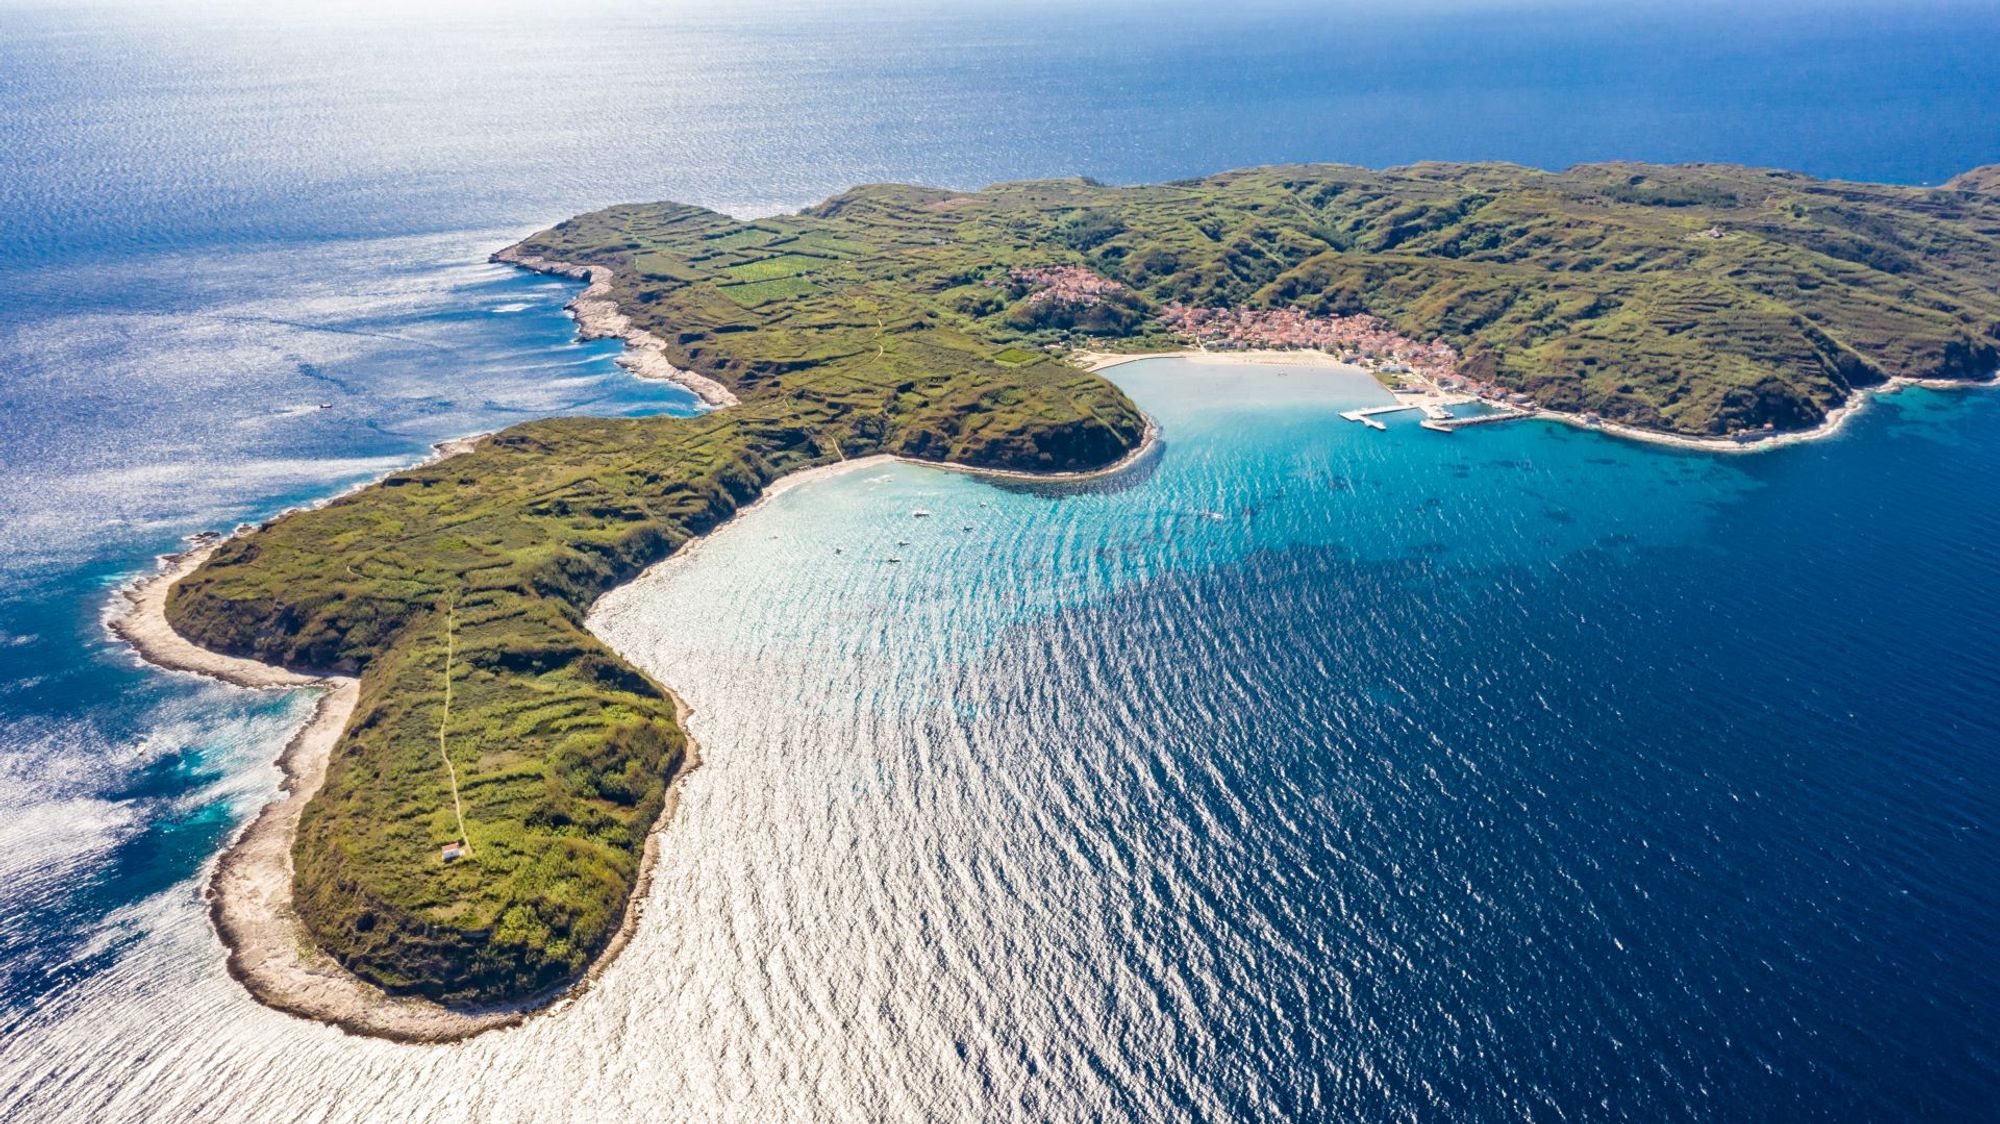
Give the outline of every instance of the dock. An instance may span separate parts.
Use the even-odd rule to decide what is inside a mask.
[[[1534,416],[1536,410],[1487,400],[1475,400],[1468,397],[1441,401],[1420,401],[1400,400],[1395,404],[1345,411],[1340,416],[1346,420],[1360,423],[1377,430],[1386,430],[1387,426],[1377,419],[1383,415],[1413,410],[1421,411],[1424,416],[1420,424],[1425,429],[1447,433],[1472,426],[1490,424]],[[1451,413],[1449,406],[1476,402],[1491,407],[1492,412],[1469,417],[1459,417]]]
[[[1441,419],[1433,415],[1425,419],[1421,424],[1424,429],[1447,433],[1473,426],[1504,422],[1532,416],[1536,411],[1509,408],[1491,413],[1462,418],[1447,416]]]
[[[1342,412],[1341,417],[1347,420],[1361,423],[1377,430],[1386,430],[1387,426],[1375,419],[1377,416],[1421,408],[1417,403],[1399,403],[1391,405]]]

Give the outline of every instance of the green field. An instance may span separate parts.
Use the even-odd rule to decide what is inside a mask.
[[[746,283],[720,285],[720,291],[731,300],[747,307],[752,307],[780,300],[796,299],[813,294],[816,290],[812,283],[802,278],[793,276],[779,276],[771,279]]]
[[[799,236],[794,240],[779,245],[785,248],[795,248],[816,255],[838,258],[865,256],[874,248],[864,241],[845,239],[820,231],[812,231]]]
[[[781,237],[779,233],[755,227],[748,227],[705,239],[706,247],[711,250],[742,250],[753,249],[764,246]]]
[[[998,352],[994,357],[997,362],[1009,366],[1017,366],[1032,362],[1045,357],[1043,353],[1028,349],[1017,347],[1010,347]]]
[[[671,361],[728,384],[742,404],[697,418],[537,420],[482,440],[472,453],[416,469],[231,540],[174,590],[167,611],[181,633],[217,651],[361,677],[361,702],[305,815],[295,853],[297,910],[315,940],[355,972],[388,988],[460,1003],[520,999],[575,975],[611,938],[637,875],[640,850],[686,744],[666,693],[581,627],[592,601],[749,503],[779,474],[869,452],[1018,470],[1075,470],[1115,462],[1143,437],[1144,418],[1114,386],[1049,356],[1051,345],[1140,350],[1174,344],[1151,317],[1162,302],[1375,313],[1411,337],[1448,339],[1471,371],[1552,405],[1685,434],[1813,425],[1855,389],[1892,376],[1986,377],[2000,364],[2000,204],[1990,172],[1943,190],[1821,181],[1788,173],[1718,166],[1594,165],[1557,173],[1490,164],[1417,166],[1385,172],[1338,166],[1268,167],[1164,185],[1111,188],[1080,180],[1003,184],[978,192],[874,184],[754,226],[672,202],[615,207],[574,218],[522,242],[523,254],[604,267],[633,324],[665,341]],[[1011,268],[1080,265],[1126,286],[1114,301],[1079,310],[1031,300]],[[446,866],[436,852],[456,832],[440,752],[447,605],[457,606],[448,753],[459,780],[474,858]],[[764,250],[765,234],[841,250],[840,260]]]
[[[742,264],[729,266],[724,271],[729,277],[746,282],[765,281],[792,277],[831,265],[827,259],[799,254],[781,254],[771,257],[756,259]]]
[[[689,283],[702,279],[700,272],[689,267],[682,258],[676,255],[657,253],[640,253],[633,256],[632,267],[644,280]]]

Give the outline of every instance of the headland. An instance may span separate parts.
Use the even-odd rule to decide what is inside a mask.
[[[963,470],[1046,478],[1116,470],[1148,447],[1152,426],[1121,392],[1068,356],[1210,351],[1295,363],[1294,348],[1367,367],[1404,396],[1463,399],[1646,439],[1723,449],[1836,429],[1860,393],[1909,380],[1983,380],[2000,361],[2000,202],[1985,192],[1832,183],[1751,168],[1597,165],[1555,174],[1502,165],[1422,165],[1385,172],[1330,166],[1263,168],[1158,186],[1115,188],[1080,180],[998,185],[979,192],[871,184],[790,216],[742,222],[680,203],[633,205],[578,216],[496,255],[497,260],[589,281],[573,308],[582,332],[623,338],[629,368],[685,384],[718,409],[693,418],[553,419],[512,427],[463,451],[215,544],[147,597],[153,621],[130,631],[160,659],[203,663],[176,644],[270,667],[324,669],[332,700],[286,760],[294,784],[217,871],[220,895],[264,904],[257,923],[218,913],[225,939],[247,945],[282,930],[301,948],[280,998],[256,968],[235,968],[267,1002],[374,1034],[432,1041],[507,1023],[588,981],[628,934],[673,786],[695,759],[673,693],[621,659],[583,626],[595,598],[690,544],[796,474],[887,455]],[[344,1004],[448,1013],[450,1024],[332,1016],[295,997],[323,992],[329,964],[346,974]]]

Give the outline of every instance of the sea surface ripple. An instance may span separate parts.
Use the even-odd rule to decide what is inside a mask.
[[[145,670],[100,627],[109,594],[190,533],[263,519],[420,458],[432,442],[540,416],[689,411],[686,394],[629,378],[560,311],[577,287],[485,264],[490,250],[581,209],[673,197],[747,216],[799,207],[859,181],[965,185],[1066,173],[1142,182],[1286,160],[1733,160],[1861,179],[1930,183],[2000,155],[2000,16],[1990,4],[1188,4],[585,5],[0,3],[0,1116],[4,1121],[700,1119],[1982,1119],[1999,1100],[1995,695],[2000,401],[1914,391],[1877,403],[1839,440],[1752,458],[1688,456],[1543,426],[1374,433],[1331,417],[1372,390],[1320,374],[1131,367],[1118,375],[1167,428],[1160,454],[1116,482],[1019,488],[900,466],[800,487],[603,605],[596,626],[695,702],[709,763],[691,780],[640,937],[590,997],[522,1027],[439,1050],[356,1039],[259,1008],[226,975],[199,896],[215,854],[277,788],[272,758],[311,703]]]
[[[2000,1091],[1983,1015],[1995,1005],[1993,717],[1986,694],[2000,650],[1992,602],[1948,595],[1990,567],[2000,502],[1974,482],[1995,466],[1993,397],[1905,392],[1826,445],[1730,461],[1529,423],[1440,437],[1404,420],[1377,434],[1336,415],[1382,396],[1369,380],[1327,370],[1150,361],[1116,373],[1165,430],[1161,451],[1125,477],[1078,486],[1003,485],[910,465],[872,466],[792,489],[598,604],[592,628],[690,699],[706,756],[671,827],[641,933],[593,991],[547,1016],[446,1049],[356,1039],[259,1008],[217,969],[212,935],[178,894],[134,907],[132,947],[8,1026],[0,1083],[22,1115],[245,1119],[620,1118],[668,1112],[694,1119],[1705,1119],[1963,1117]]]

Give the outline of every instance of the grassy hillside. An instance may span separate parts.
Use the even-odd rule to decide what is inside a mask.
[[[641,844],[685,745],[664,692],[580,627],[593,599],[735,511],[782,472],[879,450],[979,466],[1062,471],[1108,464],[1140,440],[1144,419],[1112,386],[1054,357],[1076,343],[1135,348],[1171,343],[1152,316],[1163,302],[1376,313],[1410,336],[1451,341],[1474,372],[1551,404],[1686,433],[1812,424],[1856,387],[1893,375],[1985,376],[2000,362],[2000,206],[1975,179],[1948,191],[1829,183],[1779,172],[1713,167],[1591,166],[1559,174],[1479,164],[1373,171],[1339,167],[1267,168],[1160,186],[1112,188],[1081,181],[1008,184],[973,193],[891,185],[860,187],[799,214],[744,223],[677,203],[610,207],[525,239],[520,254],[609,268],[614,296],[639,326],[666,340],[672,360],[728,384],[742,405],[694,419],[552,420],[515,427],[446,462],[405,472],[317,511],[295,513],[227,544],[176,589],[168,607],[177,629],[208,647],[301,668],[359,673],[363,696],[297,841],[297,903],[313,937],[356,972],[387,987],[462,1003],[524,998],[573,975],[610,939],[635,879]],[[440,747],[447,605],[456,624],[451,719],[441,733],[460,787],[472,856],[446,865],[437,848],[458,836]],[[1089,299],[1051,301],[1045,276],[1084,277]]]
[[[2000,217],[1990,169],[1973,170],[1944,190],[1846,183],[1739,167],[1600,164],[1552,174],[1508,165],[1420,165],[1384,172],[1329,166],[1263,168],[1166,185],[1109,188],[1080,180],[1008,184],[969,194],[883,184],[854,190],[799,215],[739,224],[670,204],[614,208],[568,222],[524,244],[535,253],[618,265],[621,298],[643,325],[679,343],[686,364],[729,371],[755,385],[874,348],[872,316],[892,306],[930,326],[1036,351],[1111,337],[1134,346],[1168,343],[1146,314],[1168,300],[1203,306],[1295,307],[1322,314],[1375,313],[1416,339],[1445,338],[1464,354],[1468,371],[1561,409],[1589,410],[1626,423],[1700,436],[1759,426],[1810,427],[1854,390],[1892,376],[1984,378],[2000,367]],[[1009,266],[1072,263],[1130,287],[1126,297],[1085,310],[1024,307]],[[779,334],[749,355],[729,337],[748,329]]]
[[[698,418],[562,419],[519,425],[450,460],[404,472],[317,510],[294,513],[228,543],[173,591],[168,610],[177,630],[209,647],[285,665],[361,675],[362,696],[318,795],[305,812],[296,849],[296,904],[314,939],[360,975],[385,987],[467,1005],[531,997],[576,974],[613,935],[638,872],[639,851],[686,745],[665,692],[583,630],[582,616],[596,597],[728,516],[781,474],[834,459],[887,451],[978,466],[1058,472],[1110,464],[1139,442],[1145,421],[1115,387],[1039,352],[998,358],[1003,347],[936,316],[890,281],[844,289],[841,315],[809,335],[792,327],[793,305],[744,295],[778,283],[817,284],[789,271],[852,246],[831,244],[730,273],[717,261],[687,323],[708,325],[713,337],[690,334],[687,361],[732,385],[743,404]],[[446,864],[438,848],[458,836],[437,736],[444,713],[446,605],[456,620],[452,710],[443,741],[457,774],[472,855]],[[753,245],[757,236],[707,212],[670,207],[647,210],[666,229]],[[675,268],[678,257],[633,255],[656,273]],[[630,291],[633,307],[647,310],[651,290]]]

